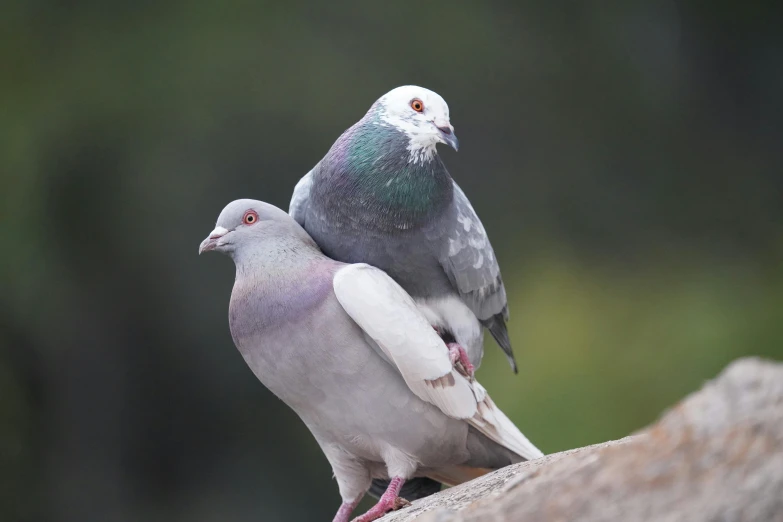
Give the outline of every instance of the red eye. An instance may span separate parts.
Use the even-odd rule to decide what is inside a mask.
[[[413,99],[410,103],[411,108],[415,111],[421,113],[424,109],[424,105],[422,101],[418,99]]]
[[[251,225],[255,224],[258,220],[258,215],[256,211],[252,210],[247,210],[249,211],[246,211],[243,217],[243,223],[247,225]]]

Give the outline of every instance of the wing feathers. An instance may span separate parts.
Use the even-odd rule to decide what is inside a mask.
[[[507,299],[498,263],[484,227],[463,191],[454,182],[454,216],[447,229],[447,241],[440,256],[440,262],[450,281],[464,302],[487,328],[506,354],[513,369],[516,373],[516,364],[508,337],[505,322],[508,318]]]
[[[419,311],[411,297],[384,272],[365,264],[354,264],[341,269],[335,274],[333,286],[338,300],[349,315],[379,346],[396,367],[412,391],[420,398],[436,406],[447,415],[457,418],[470,418],[475,414],[477,406],[469,383],[464,379],[460,379],[453,367],[444,344],[433,328]]]
[[[294,189],[289,206],[289,213],[303,228],[305,224],[305,217],[309,200],[311,187],[313,182],[313,169],[300,179]]]
[[[445,414],[453,418],[464,419],[492,440],[527,459],[536,458],[543,455],[494,404],[483,387],[476,381],[470,381],[454,370],[446,346],[406,292],[383,271],[366,264],[346,265],[335,273],[333,284],[335,295],[347,313],[377,344],[395,366],[413,393],[423,400],[437,407]]]

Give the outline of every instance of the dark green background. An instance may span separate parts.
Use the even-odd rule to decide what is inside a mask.
[[[236,197],[256,197],[286,208],[294,183],[318,161],[341,132],[364,114],[374,100],[395,86],[412,83],[434,89],[447,100],[462,149],[441,153],[483,220],[499,257],[510,296],[510,331],[521,369],[515,378],[491,341],[479,377],[505,411],[544,452],[553,452],[626,435],[654,420],[665,409],[741,354],[783,358],[783,27],[780,2],[439,2],[354,2],[299,6],[255,0],[154,2],[14,0],[3,3],[0,19],[0,521],[329,521],[340,500],[328,464],[302,423],[255,380],[232,345],[226,317],[234,270],[228,258],[195,254],[223,206]]]

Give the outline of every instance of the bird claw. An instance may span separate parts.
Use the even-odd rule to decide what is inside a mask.
[[[377,504],[364,514],[354,519],[352,522],[370,522],[382,517],[387,513],[401,508],[410,504],[408,501],[400,497],[399,494],[405,479],[398,477],[393,477],[386,490],[379,500]]]
[[[411,502],[402,497],[397,497],[394,502],[394,503],[392,507],[392,511],[394,511],[407,507],[411,505]]]
[[[464,348],[459,343],[449,343],[447,346],[449,351],[449,355],[452,362],[457,371],[472,381],[474,378],[475,369],[468,356]]]
[[[411,505],[411,503],[402,497],[396,497],[392,500],[385,500],[383,499],[366,513],[352,520],[352,522],[370,522],[382,517],[387,513],[398,510]]]

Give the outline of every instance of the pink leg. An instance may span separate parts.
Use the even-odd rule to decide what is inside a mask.
[[[398,477],[394,477],[391,481],[387,489],[377,504],[364,514],[359,517],[355,518],[353,522],[368,522],[373,521],[381,517],[387,512],[398,509],[403,506],[407,505],[407,501],[399,497],[400,490],[406,479]]]
[[[457,343],[449,343],[448,346],[450,357],[453,365],[459,362],[462,366],[464,370],[463,374],[472,379],[474,374],[475,369],[470,360],[464,348]]]
[[[361,496],[353,502],[349,503],[343,502],[333,520],[333,522],[349,522],[351,514],[360,501],[362,497]]]
[[[464,371],[459,372],[472,380],[474,375],[475,369],[468,356],[465,349],[458,343],[454,342],[452,343],[446,343],[448,348],[452,364],[455,365],[460,362]],[[442,336],[442,332],[440,328],[436,326],[432,326],[440,336]]]

